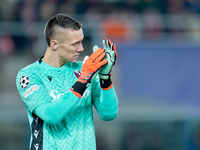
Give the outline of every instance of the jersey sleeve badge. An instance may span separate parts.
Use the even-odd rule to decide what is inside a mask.
[[[20,87],[23,89],[27,88],[30,82],[30,81],[29,77],[24,75],[24,76],[21,77],[19,81]]]
[[[24,92],[23,96],[26,98],[35,91],[37,91],[39,89],[38,85],[34,84],[36,85],[34,85],[29,88]]]

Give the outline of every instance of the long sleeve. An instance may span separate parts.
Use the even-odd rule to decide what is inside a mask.
[[[111,88],[107,90],[102,89],[99,84],[96,83],[96,85],[93,85],[93,92],[92,94],[93,104],[97,110],[97,111],[99,115],[102,120],[107,121],[112,120],[116,118],[118,113],[118,100],[114,87]]]
[[[74,95],[71,91],[68,91],[68,92],[60,96],[56,101],[49,103],[44,104],[37,107],[33,112],[35,114],[39,117],[44,121],[49,124],[54,125],[58,124],[61,120],[69,114],[79,99],[78,97]]]
[[[54,125],[58,123],[67,115],[68,115],[73,108],[76,103],[78,102],[79,98],[76,96],[69,90],[65,92],[58,92],[57,90],[53,90],[49,93],[46,89],[46,88],[40,80],[37,75],[36,75],[29,73],[20,72],[17,77],[17,88],[22,99],[27,109],[31,114],[33,113],[43,120],[43,121]],[[28,87],[24,88],[21,88],[19,82],[23,76],[23,74],[24,74],[28,75],[26,76],[29,80]]]

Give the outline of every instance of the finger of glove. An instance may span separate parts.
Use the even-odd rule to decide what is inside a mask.
[[[102,68],[100,68],[99,73],[102,74],[106,75],[106,74],[109,74],[113,65],[113,63],[110,60],[108,60],[107,64],[105,64]],[[109,59],[109,58],[108,58]]]
[[[93,45],[93,52],[94,52],[99,48],[96,44],[94,47]]]
[[[91,56],[90,55],[89,60],[93,62],[96,58],[97,58],[103,53],[104,53],[105,50],[101,48],[99,48],[94,52],[93,52]]]
[[[103,43],[103,45],[106,51],[106,54],[107,52],[109,56],[112,57],[113,66],[116,62],[117,56],[116,45],[113,43],[112,43],[110,39],[106,40],[108,39],[104,38]]]
[[[108,61],[109,60],[105,59],[95,65],[96,70],[98,70],[108,63]]]
[[[112,50],[110,46],[109,48],[109,41],[106,39],[105,39],[102,41],[103,45],[104,48],[107,54],[108,53],[111,55]]]
[[[116,45],[114,43],[112,46],[112,50],[114,51],[114,55],[113,56],[115,55],[115,59],[113,65],[115,65],[117,57]]]
[[[83,65],[88,58],[89,58],[89,56],[85,56],[83,61]]]
[[[106,53],[104,52],[100,54],[96,59],[95,61],[94,59],[94,63],[98,63],[102,61],[106,55]]]
[[[112,52],[112,48],[113,44],[109,39],[106,41],[107,49],[107,50],[110,54]]]
[[[106,42],[107,40],[105,37],[104,40],[101,42]]]
[[[112,44],[113,44],[108,38],[108,44],[110,48]]]
[[[109,40],[105,39],[102,41],[102,42],[104,49],[108,49],[107,41]]]
[[[104,45],[107,47],[111,47],[112,43],[113,44],[110,39],[106,40],[108,39],[104,38],[103,42],[103,46]]]

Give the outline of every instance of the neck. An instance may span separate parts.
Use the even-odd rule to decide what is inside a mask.
[[[51,47],[48,47],[46,50],[43,60],[44,62],[51,66],[59,68],[60,67],[64,65],[65,63],[61,61],[57,52],[51,49]]]

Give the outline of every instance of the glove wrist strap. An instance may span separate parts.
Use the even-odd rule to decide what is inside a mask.
[[[108,80],[110,78],[110,74],[101,74],[99,73],[100,80],[101,79]]]
[[[105,90],[109,90],[113,85],[109,74],[108,79],[104,79],[100,78],[100,84],[101,88]]]
[[[76,82],[70,89],[74,94],[80,98],[81,98],[84,92],[87,87],[86,86],[87,84],[86,83]]]

